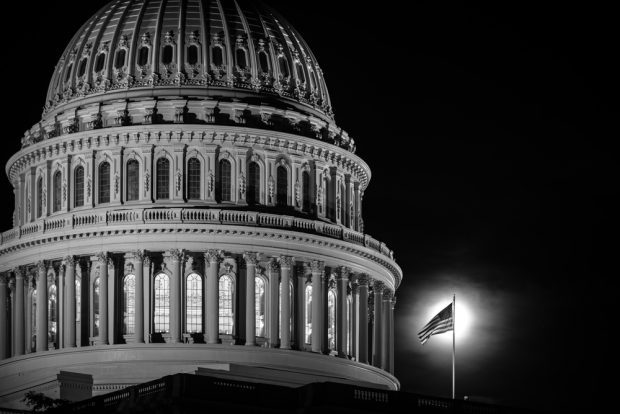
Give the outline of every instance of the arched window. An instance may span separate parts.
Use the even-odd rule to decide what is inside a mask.
[[[173,62],[173,47],[170,45],[165,45],[162,50],[162,62],[163,64],[168,65]]]
[[[298,80],[302,83],[306,82],[305,81],[305,76],[302,65],[298,62],[295,66],[296,66]]]
[[[217,67],[221,67],[223,64],[223,51],[221,47],[219,46],[213,46],[212,49],[212,63]]]
[[[97,57],[95,63],[95,72],[99,72],[103,70],[104,68],[106,53],[100,53]]]
[[[232,278],[228,275],[222,275],[219,280],[219,326],[220,334],[232,335],[233,333],[234,318],[233,307],[233,283]]]
[[[231,186],[232,182],[231,175],[231,163],[227,160],[220,160],[219,169],[220,177],[219,184],[220,188],[219,195],[220,201],[232,201]]]
[[[36,185],[37,195],[37,217],[41,217],[43,214],[43,201],[42,203],[43,195],[43,178],[39,177],[37,181],[37,187]]]
[[[96,277],[93,283],[93,336],[99,336],[99,309],[100,281],[100,277]]]
[[[260,168],[257,162],[250,162],[248,169],[248,177],[247,200],[248,204],[257,204],[261,201],[259,199],[260,189]]]
[[[188,64],[193,65],[197,64],[198,62],[198,47],[195,45],[190,45],[187,49],[187,60]]]
[[[48,342],[56,344],[57,340],[57,323],[58,319],[57,300],[57,294],[56,285],[51,284],[48,290]]]
[[[69,81],[70,80],[71,70],[72,72],[72,67],[73,63],[69,64],[66,70],[65,77],[65,83]]]
[[[156,199],[168,199],[169,197],[170,174],[169,169],[169,161],[166,157],[162,157],[157,160],[156,167],[157,168],[156,175]]]
[[[85,74],[87,62],[87,58],[83,58],[80,62],[79,64],[78,71],[78,77],[82,77]]]
[[[329,289],[328,294],[328,348],[333,350],[335,347],[336,319],[336,296],[334,290]]]
[[[164,273],[160,273],[155,277],[154,284],[154,332],[159,333],[164,333],[169,332],[170,300],[170,288],[168,275]]]
[[[269,72],[268,54],[264,51],[262,51],[258,53],[260,70],[265,73]]]
[[[287,78],[290,76],[288,62],[285,57],[282,55],[278,57],[279,67],[281,75],[283,78]]]
[[[80,322],[81,320],[81,277],[76,274],[75,285],[75,322]]]
[[[135,334],[135,294],[136,296],[135,287],[135,275],[130,274],[125,276],[123,284],[123,334]]]
[[[103,162],[99,165],[98,188],[98,203],[110,203],[110,164],[107,162]]]
[[[346,347],[348,355],[352,355],[353,352],[352,347],[352,343],[353,323],[352,319],[353,311],[352,299],[350,295],[348,295],[347,298],[346,316],[347,332],[347,342]]]
[[[308,345],[312,343],[312,285],[307,285],[305,289],[305,341]]]
[[[115,59],[115,63],[114,65],[116,69],[120,69],[125,65],[126,55],[126,50],[124,49],[118,49],[116,53]]]
[[[36,335],[37,329],[36,318],[37,312],[36,289],[33,289],[31,296],[31,325],[30,340],[31,338],[30,348],[33,353],[36,348]]]
[[[246,57],[246,53],[244,49],[240,48],[236,49],[236,61],[237,65],[241,70],[246,69],[247,65]]]
[[[195,273],[192,273],[187,276],[186,285],[186,332],[191,333],[202,332],[202,280],[201,276]]]
[[[138,54],[138,64],[139,66],[143,66],[147,65],[149,56],[149,49],[147,46],[143,46],[139,49]]]
[[[62,202],[61,198],[62,184],[61,182],[62,178],[61,172],[57,171],[53,177],[53,212],[57,212],[61,210],[61,206]]]
[[[80,207],[84,205],[84,169],[82,166],[78,166],[74,171],[74,207]]]
[[[126,169],[127,176],[126,181],[126,200],[129,201],[139,200],[139,163],[136,159],[132,159],[127,162]]]
[[[311,192],[310,183],[310,174],[306,171],[302,171],[302,181],[303,199],[302,204],[303,202],[303,211],[310,212],[311,208],[311,200],[310,196]]]
[[[346,222],[346,212],[347,208],[346,203],[346,195],[345,186],[341,183],[340,190],[340,219],[343,224],[347,223]]]
[[[189,200],[196,200],[201,198],[201,165],[199,160],[195,157],[189,159],[188,163],[187,186],[188,196],[187,196]]]
[[[277,206],[287,206],[288,184],[287,169],[283,166],[278,166],[277,171]]]
[[[255,321],[256,337],[265,337],[265,325],[266,296],[265,281],[260,277],[255,277]]]

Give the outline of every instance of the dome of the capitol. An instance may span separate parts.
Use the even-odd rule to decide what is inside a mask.
[[[305,135],[314,137],[354,151],[355,145],[352,139],[335,124],[329,96],[323,73],[316,59],[301,35],[277,12],[261,1],[248,0],[228,1],[173,0],[169,1],[145,0],[114,0],[102,8],[85,23],[72,38],[58,61],[49,85],[41,123],[27,132],[23,140],[24,146],[48,136],[78,129],[79,125],[58,126],[57,121],[71,113],[92,115],[87,108],[100,107],[93,120],[78,116],[82,129],[108,126],[100,112],[113,107],[116,112],[120,104],[125,102],[126,114],[118,119],[119,123],[149,123],[166,122],[165,111],[172,111],[186,123],[238,123],[301,131]]]
[[[322,71],[302,37],[276,12],[260,2],[248,0],[114,0],[91,17],[70,40],[54,70],[42,119],[23,134],[21,147],[6,163],[6,174],[14,190],[13,227],[0,233],[0,408],[24,408],[24,393],[33,391],[75,402],[139,384],[147,396],[151,381],[180,372],[213,377],[223,386],[248,381],[294,388],[319,382],[336,382],[356,387],[356,399],[387,398],[385,391],[400,389],[394,374],[394,308],[403,273],[388,246],[365,232],[362,205],[371,177],[370,167],[355,153],[355,143],[334,121]]]

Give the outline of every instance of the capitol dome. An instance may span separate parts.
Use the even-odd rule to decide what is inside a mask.
[[[23,134],[21,149],[8,160],[5,171],[14,189],[13,228],[0,233],[0,406],[19,407],[27,390],[76,401],[175,373],[221,373],[290,387],[326,380],[392,390],[400,388],[393,374],[395,293],[403,274],[388,246],[364,232],[362,204],[371,176],[370,168],[355,152],[355,141],[335,123],[323,74],[303,37],[275,11],[255,0],[116,0],[103,7],[79,29],[66,48],[54,70],[42,119]]]

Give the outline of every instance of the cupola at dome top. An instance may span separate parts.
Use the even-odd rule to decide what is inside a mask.
[[[48,89],[42,124],[49,124],[52,119],[93,106],[122,102],[137,102],[154,98],[159,101],[172,100],[234,102],[239,108],[243,103],[301,114],[321,136],[340,142],[349,141],[335,126],[328,92],[322,70],[307,44],[296,30],[274,10],[260,1],[250,0],[114,0],[101,9],[87,21],[73,37],[57,64]],[[32,143],[44,138],[34,130]],[[258,111],[256,117],[266,119],[264,111]]]

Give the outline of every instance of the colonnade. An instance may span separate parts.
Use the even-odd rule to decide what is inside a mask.
[[[299,260],[289,256],[270,257],[259,252],[227,253],[217,250],[194,252],[173,249],[162,252],[135,251],[122,253],[102,252],[89,257],[68,256],[60,260],[41,261],[0,274],[0,358],[15,357],[26,353],[46,351],[50,349],[123,343],[188,342],[215,344],[225,342],[237,345],[299,350],[348,358],[393,372],[394,324],[395,294],[380,281],[372,279],[368,274],[354,272],[348,268],[315,260]],[[187,277],[192,274],[200,275],[201,330],[188,332],[190,298]],[[264,297],[257,293],[257,279],[264,278],[266,285]],[[231,292],[223,292],[221,281],[226,275],[232,283]],[[221,308],[229,296],[232,302],[230,306],[231,315],[225,316]],[[262,324],[262,315],[265,322],[264,337],[257,336],[257,321]],[[163,274],[168,282],[163,291],[156,276]],[[125,279],[131,274],[135,283],[129,292]],[[228,318],[232,327],[230,332],[219,325]],[[161,318],[165,319],[167,329],[158,329]],[[131,332],[126,328],[131,314]]]

